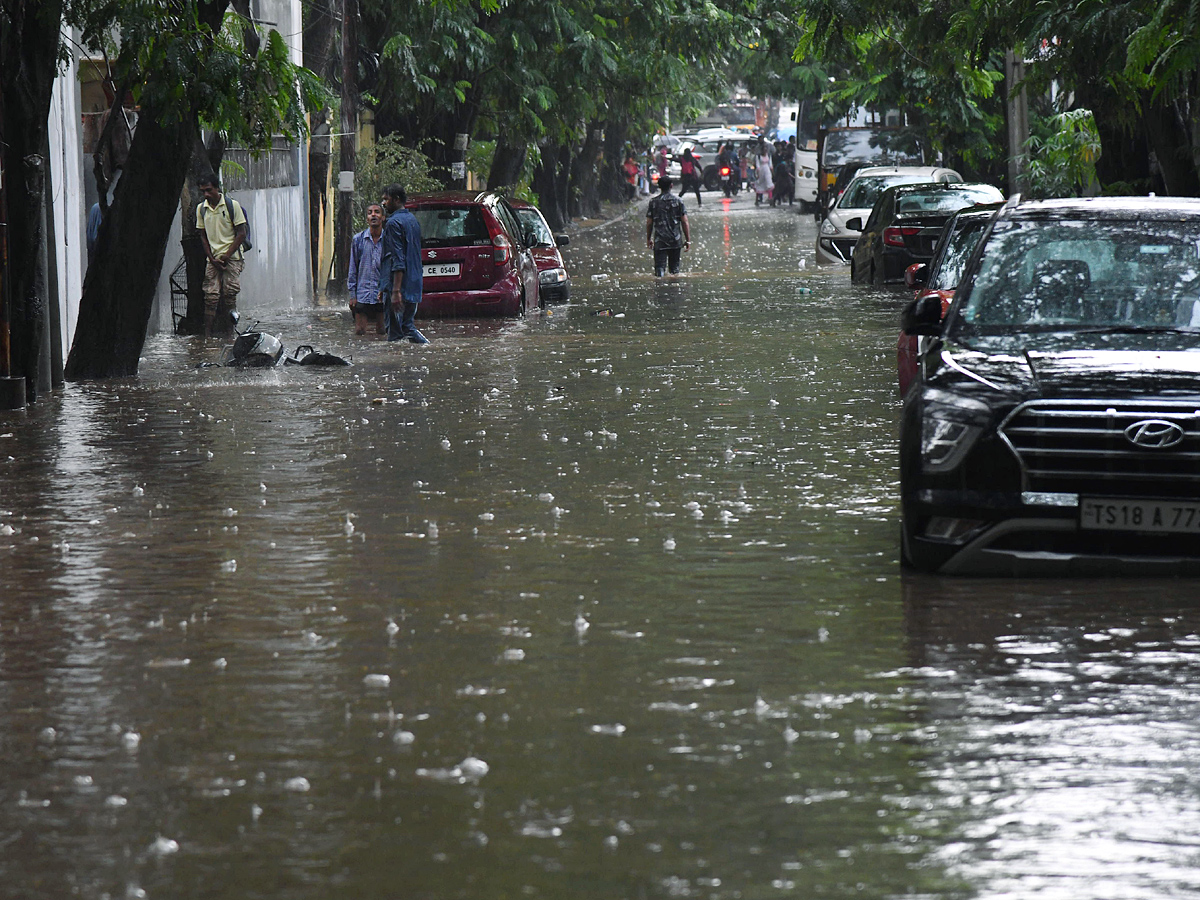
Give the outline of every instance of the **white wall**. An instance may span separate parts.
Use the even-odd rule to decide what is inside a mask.
[[[53,258],[57,267],[62,344],[64,359],[69,351],[76,325],[86,263],[86,207],[84,183],[84,163],[81,148],[81,109],[78,82],[78,66],[74,59],[54,82],[48,126],[50,149],[49,170],[53,224],[56,243]],[[68,40],[77,41],[79,36],[76,30],[70,29]]]
[[[252,317],[257,309],[308,306],[312,304],[308,203],[308,169],[306,147],[299,148],[298,184],[286,187],[247,191],[231,190],[229,196],[241,202],[251,226],[253,249],[247,254],[238,303],[239,311]],[[251,7],[257,19],[275,23],[274,27],[289,45],[292,62],[302,64],[301,0],[259,0]],[[169,278],[182,256],[180,221],[177,213],[168,242],[150,324],[150,331],[171,331],[173,327]]]

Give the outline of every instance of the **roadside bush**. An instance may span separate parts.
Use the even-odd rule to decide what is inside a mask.
[[[394,182],[400,183],[409,194],[442,189],[442,182],[433,175],[430,160],[418,149],[404,145],[399,135],[391,134],[379,139],[373,146],[364,148],[358,153],[353,206],[355,223],[365,222],[367,205],[378,202],[384,186]]]
[[[1029,169],[1032,196],[1039,199],[1094,195],[1099,192],[1095,166],[1101,151],[1100,137],[1091,111],[1087,109],[1075,109],[1052,116],[1030,139],[1028,144],[1030,160]]]

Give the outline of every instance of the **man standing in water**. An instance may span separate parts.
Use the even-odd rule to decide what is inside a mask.
[[[410,211],[404,208],[407,193],[399,183],[393,183],[384,187],[381,203],[389,217],[383,227],[383,247],[379,278],[379,289],[384,298],[386,326],[389,341],[404,339],[420,344],[430,343],[415,326],[413,320],[423,289],[423,268],[421,260],[421,239],[419,223]]]
[[[216,314],[222,302],[227,313],[235,312],[244,262],[242,248],[247,235],[247,220],[240,204],[236,201],[223,196],[213,176],[202,176],[197,182],[204,199],[197,207],[196,223],[207,257],[203,285],[204,305],[204,337],[211,337],[215,327],[220,331],[225,331],[224,322],[219,326],[215,326]]]
[[[661,193],[650,201],[647,212],[646,236],[648,248],[653,248],[655,275],[660,278],[668,271],[675,276],[679,271],[681,250],[690,248],[690,229],[683,201],[671,193],[672,182],[669,177],[661,176],[658,183]]]
[[[367,207],[367,228],[353,237],[348,271],[347,286],[357,334],[364,335],[368,324],[373,324],[377,334],[384,334],[384,306],[379,291],[379,275],[382,251],[384,213],[381,205],[373,203]]]

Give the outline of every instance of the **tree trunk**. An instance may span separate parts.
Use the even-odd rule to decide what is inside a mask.
[[[134,137],[126,170],[117,186],[115,200],[101,226],[96,251],[86,275],[74,343],[67,362],[66,378],[71,381],[132,375],[137,372],[166,245],[198,131],[194,117],[187,117],[165,126],[144,110]]]
[[[356,168],[356,142],[358,127],[357,55],[358,51],[357,23],[358,15],[358,0],[343,0],[342,57],[340,139],[340,171],[353,173]],[[335,232],[335,254],[336,266],[334,278],[338,283],[344,283],[347,277],[352,237],[354,232],[353,209],[353,193],[339,189],[337,196],[337,216]]]
[[[4,121],[0,123],[7,212],[5,239],[7,246],[7,295],[0,298],[8,303],[9,359],[0,359],[0,375],[24,376],[27,400],[36,402],[46,303],[58,301],[48,296],[39,264],[43,243],[45,157],[44,153],[53,84],[57,69],[57,54],[62,12],[62,0],[15,0],[6,4],[7,26],[0,31],[0,89],[3,93]]]
[[[1200,175],[1192,161],[1192,149],[1188,132],[1183,126],[1173,103],[1160,98],[1153,101],[1147,91],[1143,99],[1143,119],[1152,148],[1157,158],[1164,184],[1166,194],[1173,196],[1200,196]]]
[[[600,200],[615,203],[621,203],[627,200],[627,181],[623,168],[628,129],[624,124],[618,125],[608,121],[604,134],[603,155],[604,163],[598,174],[598,195]]]
[[[509,143],[507,135],[502,131],[497,141],[491,168],[488,176],[487,185],[490,191],[501,187],[514,185],[518,182],[528,154],[528,145],[524,141],[514,144]]]
[[[591,217],[597,216],[601,209],[597,168],[602,159],[602,133],[603,123],[596,122],[590,125],[584,143],[570,166],[570,178],[571,204],[569,208],[572,216]]]
[[[137,372],[170,229],[199,134],[196,116],[179,110],[161,111],[149,105],[142,109],[123,174],[115,190],[114,202],[101,225],[95,253],[85,277],[76,331],[65,374],[68,381],[126,376]],[[197,4],[198,22],[216,33],[230,0],[203,0]],[[198,48],[202,58],[208,46]]]
[[[570,220],[566,212],[565,195],[560,192],[559,164],[560,148],[554,145],[542,146],[541,160],[534,170],[532,184],[533,190],[538,196],[538,205],[552,231],[561,231]]]
[[[328,215],[327,190],[331,151],[331,144],[328,108],[314,111],[311,119],[312,137],[309,143],[308,188],[311,275],[314,294],[324,287],[320,282],[322,225]],[[337,24],[329,5],[306,3],[303,7],[305,21],[303,35],[303,52],[304,66],[329,81],[333,75],[331,62],[334,40],[337,34]]]
[[[180,196],[181,242],[185,263],[187,294],[186,316],[177,324],[176,333],[183,335],[199,334],[203,330],[204,316],[203,280],[207,259],[199,231],[195,224],[195,210],[202,196],[193,189],[201,177],[214,177],[220,168],[220,156],[223,156],[224,144],[218,140],[212,142],[219,156],[214,162],[213,153],[199,138],[193,144],[188,176],[185,180]]]

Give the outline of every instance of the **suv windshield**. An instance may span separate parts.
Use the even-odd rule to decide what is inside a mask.
[[[418,221],[421,231],[422,247],[458,246],[490,244],[491,240],[480,206],[468,207],[426,207],[411,210]]]
[[[836,206],[840,209],[869,209],[873,207],[880,194],[887,188],[895,185],[908,184],[933,183],[929,175],[891,175],[865,176],[854,179]]]
[[[961,326],[972,332],[998,334],[1026,331],[1151,330],[1200,328],[1200,220],[1102,219],[1053,222],[1037,219],[998,222],[988,240],[966,302],[958,313]]]

